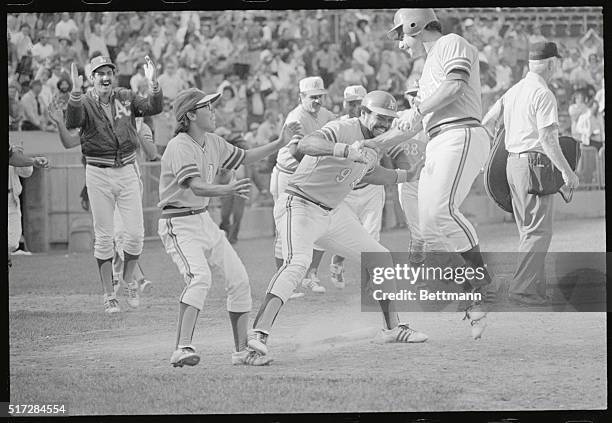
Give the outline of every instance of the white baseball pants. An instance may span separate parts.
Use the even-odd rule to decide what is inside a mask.
[[[350,192],[348,196],[344,200],[350,209],[355,213],[362,225],[366,230],[375,240],[379,241],[382,222],[383,209],[385,200],[385,193],[384,186],[370,184],[362,188]]]
[[[286,302],[304,276],[310,264],[312,257],[312,250],[315,242],[326,250],[357,262],[361,261],[361,252],[388,252],[388,250],[371,237],[358,220],[355,214],[343,203],[332,211],[327,211],[308,201],[283,192],[279,197],[274,209],[275,220],[278,224],[277,229],[281,239],[284,264],[273,277],[268,287],[267,292],[274,294]],[[392,266],[393,262],[390,255],[385,263],[377,262],[378,266]]]
[[[252,307],[250,284],[245,267],[223,232],[214,222],[207,211],[196,215],[168,218],[160,218],[158,226],[158,233],[167,252],[177,266],[184,279],[185,287],[180,297],[181,302],[202,310],[213,279],[223,281],[227,295],[226,307],[228,311],[240,313],[250,311]]]
[[[420,229],[427,251],[465,252],[478,244],[478,238],[475,229],[459,209],[469,192],[474,181],[484,165],[490,150],[489,138],[483,127],[452,129],[442,133],[428,142],[426,149],[425,165],[421,172],[418,190],[418,204]]]
[[[130,255],[140,255],[143,247],[144,231],[141,189],[141,182],[136,163],[118,168],[101,168],[90,165],[86,165],[86,182],[93,219],[95,237],[94,246],[94,256],[98,259],[105,260],[112,259],[114,252],[114,213],[116,207],[120,215],[125,228],[122,243],[122,249]]]

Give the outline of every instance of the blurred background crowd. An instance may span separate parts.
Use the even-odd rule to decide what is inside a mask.
[[[423,66],[423,59],[412,60],[384,35],[392,25],[394,10],[341,10],[178,12],[107,12],[101,13],[9,14],[7,18],[9,93],[9,126],[11,130],[53,131],[55,126],[50,122],[47,109],[52,102],[65,109],[71,86],[69,75],[70,64],[76,61],[82,73],[91,56],[109,55],[117,66],[118,84],[146,96],[149,88],[143,70],[144,56],[149,55],[158,66],[159,82],[166,98],[164,112],[148,121],[160,154],[173,134],[174,119],[170,109],[172,100],[180,90],[193,85],[207,92],[223,92],[216,110],[218,134],[228,140],[246,147],[264,144],[277,137],[284,117],[298,102],[298,81],[305,76],[321,75],[328,90],[325,106],[339,115],[342,111],[343,90],[346,86],[360,84],[369,89],[389,90],[407,108],[404,91],[416,84]],[[603,17],[601,8],[503,8],[436,9],[445,33],[454,32],[462,35],[479,49],[484,114],[497,98],[526,73],[529,43],[544,40],[557,41],[563,58],[561,66],[551,85],[558,99],[562,134],[572,135],[586,146],[600,148],[605,140],[603,117],[605,112],[604,79]],[[271,171],[274,162],[268,162],[251,171],[258,189],[265,193],[265,175]]]

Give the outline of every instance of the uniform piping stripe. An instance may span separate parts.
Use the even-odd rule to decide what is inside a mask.
[[[179,179],[183,179],[185,174],[190,174],[194,173],[194,172],[199,174],[199,170],[198,170],[197,166],[193,165],[194,166],[189,166],[182,169],[178,172],[177,173],[177,178]]]
[[[288,254],[287,258],[277,272],[273,277],[270,283],[268,288],[267,293],[270,293],[281,273],[286,269],[292,258],[292,253],[291,230],[291,202],[293,198],[293,195],[288,195],[287,201],[285,206],[287,211],[287,244]]]
[[[469,229],[461,219],[454,213],[453,208],[454,198],[458,186],[458,182],[463,172],[463,170],[467,157],[471,140],[471,131],[467,128],[464,129],[465,136],[464,145],[458,169],[452,185],[448,206],[450,215],[465,233],[472,248],[477,244]]]
[[[235,147],[227,159],[223,162],[221,167],[227,169],[231,168],[230,167],[230,163],[234,160],[235,160],[237,154],[237,150]]]
[[[336,135],[330,128],[323,127],[322,129],[321,127],[321,132],[323,132],[328,140],[333,142],[334,143],[338,143]]]
[[[186,174],[179,179],[177,181],[179,185],[183,185],[183,184],[187,179],[200,176],[200,175],[199,171],[195,172],[194,172]]]
[[[444,65],[444,69],[447,70],[450,68],[457,66],[466,67],[470,68],[470,60],[466,58],[456,58],[451,60],[450,60]]]
[[[181,174],[181,172],[182,172],[187,169],[197,169],[197,165],[192,163],[193,164],[189,164],[185,165],[178,170],[177,175],[177,176]]]
[[[299,162],[295,161],[295,166],[293,162],[291,162],[291,167],[285,166],[277,162],[276,165],[279,171],[286,173],[291,174],[295,173],[295,169],[296,170],[298,166],[298,163]]]
[[[167,224],[168,233],[172,240],[176,250],[181,258],[187,272],[187,276],[191,279],[193,279],[194,275],[191,271],[190,267],[185,255],[182,251],[178,242],[176,234],[173,232],[174,230],[171,220],[173,220],[170,218],[166,220]],[[183,295],[182,293],[181,300],[182,300]]]
[[[235,154],[229,159],[223,167],[227,169],[233,170],[239,167],[243,160],[244,160],[245,154],[244,150],[243,150],[236,148]]]

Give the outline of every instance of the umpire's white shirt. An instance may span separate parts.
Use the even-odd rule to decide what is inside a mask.
[[[504,111],[505,140],[506,148],[510,153],[519,153],[529,151],[544,152],[539,139],[539,130],[554,124],[558,124],[558,111],[556,98],[543,78],[536,73],[528,72],[524,78],[506,92],[499,101],[503,101]]]

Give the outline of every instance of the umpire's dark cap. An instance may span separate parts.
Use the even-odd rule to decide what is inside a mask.
[[[556,43],[552,42],[538,42],[530,45],[529,54],[529,60],[542,60],[547,59],[552,57],[556,57],[561,58],[561,56],[559,55]]]
[[[189,88],[179,93],[173,103],[173,109],[177,121],[179,121],[185,116],[187,112],[194,110],[198,106],[202,106],[215,101],[222,95],[220,93],[207,94],[196,88]]]

